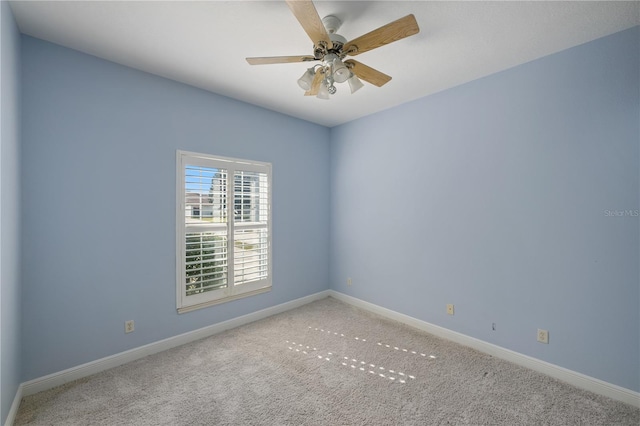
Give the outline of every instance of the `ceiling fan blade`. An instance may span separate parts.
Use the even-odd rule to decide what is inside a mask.
[[[317,95],[322,81],[324,76],[324,75],[321,69],[319,69],[316,73],[312,82],[311,88],[307,91],[305,92],[305,96],[313,96]]]
[[[359,62],[351,59],[344,61],[344,62],[351,70],[357,77],[370,83],[376,86],[381,87],[393,78],[385,74]]]
[[[362,53],[405,38],[416,34],[420,31],[414,15],[410,14],[359,37],[346,43],[342,50],[348,54],[354,56]],[[349,52],[350,48],[355,51]]]
[[[323,42],[329,50],[332,46],[332,42],[312,1],[308,0],[287,0],[286,2],[290,9],[301,25],[315,46],[317,46]]]
[[[247,62],[252,65],[276,64],[283,63],[291,63],[313,61],[318,60],[312,56],[302,55],[299,56],[287,56],[265,57],[250,57],[246,58]]]

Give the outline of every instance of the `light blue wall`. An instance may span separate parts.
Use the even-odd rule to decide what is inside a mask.
[[[385,307],[635,391],[640,391],[639,221],[636,213],[639,207],[639,31],[638,27],[331,129],[331,288]],[[550,345],[536,343],[537,327],[550,331]],[[455,303],[455,316],[446,316],[445,304]],[[353,286],[346,286],[347,277],[353,278]],[[621,210],[623,217],[610,216]]]
[[[635,28],[330,130],[131,69],[25,36],[22,40],[22,188],[23,250],[22,381],[31,379],[326,289],[330,280],[331,288],[418,318],[639,392],[640,360],[639,218],[607,216],[611,212],[639,209],[639,29]],[[180,149],[273,162],[274,176],[274,289],[269,293],[182,315],[175,313],[175,149]],[[3,294],[18,284],[5,286],[5,196],[17,192],[17,183],[5,193],[5,125],[3,120],[2,161]],[[536,328],[550,329],[550,345],[535,343]],[[127,318],[136,320],[136,331],[125,336],[122,325]],[[3,375],[6,312],[2,302]],[[456,304],[456,316],[445,315],[445,303]],[[3,91],[5,78],[4,17],[3,13]],[[9,145],[17,152],[17,136]],[[14,209],[12,223],[20,223]]]
[[[20,265],[20,125],[20,35],[9,5],[6,1],[0,1],[0,124],[0,311],[0,424],[4,424],[20,383],[21,355],[20,328],[21,306]]]
[[[329,129],[125,67],[23,35],[23,223],[23,276],[24,280],[23,351],[23,380],[28,380],[327,289],[328,285],[329,171]],[[175,297],[175,168],[177,149],[271,162],[273,166],[273,287],[272,292],[180,315],[176,314]],[[124,335],[124,320],[134,319],[136,332]]]

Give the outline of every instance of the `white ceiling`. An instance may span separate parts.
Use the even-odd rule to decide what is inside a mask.
[[[359,55],[356,59],[393,77],[392,81],[380,88],[365,83],[365,87],[352,96],[346,84],[337,85],[339,92],[328,101],[304,96],[296,81],[309,65],[305,63],[250,66],[244,58],[251,56],[312,55],[312,44],[284,1],[12,1],[11,5],[21,32],[112,61],[330,127],[428,95],[535,59],[640,24],[640,2],[597,1],[509,1],[497,2],[475,1],[315,1],[319,16],[335,15],[344,22],[338,33],[350,40],[410,13],[415,15],[421,30],[419,34]]]

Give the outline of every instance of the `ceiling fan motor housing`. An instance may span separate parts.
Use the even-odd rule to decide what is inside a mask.
[[[314,45],[314,56],[318,59],[322,59],[327,53],[334,53],[341,57],[341,58],[345,56],[342,52],[342,48],[347,41],[346,38],[338,34],[337,31],[343,23],[338,18],[330,14],[321,20],[326,29],[332,44],[332,48],[328,49],[322,45]]]

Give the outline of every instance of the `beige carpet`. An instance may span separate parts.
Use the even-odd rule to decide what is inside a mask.
[[[640,425],[640,410],[630,406],[573,387],[543,375],[357,309],[329,298],[196,342],[139,360],[23,399],[15,425],[510,425]]]

